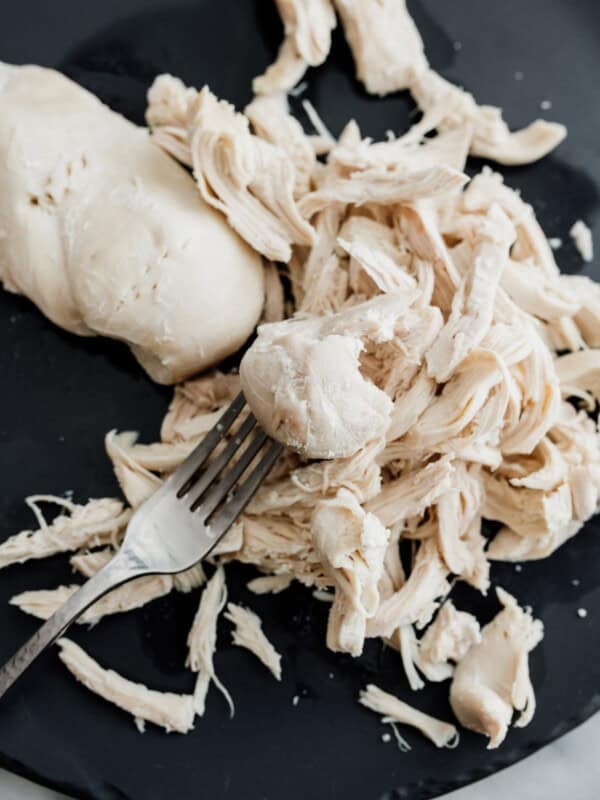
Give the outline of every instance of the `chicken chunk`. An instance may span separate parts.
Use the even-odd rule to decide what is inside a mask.
[[[535,711],[535,697],[529,674],[528,655],[543,638],[543,626],[541,622],[532,618],[531,614],[521,609],[514,598],[502,589],[497,589],[497,595],[504,609],[481,631],[481,641],[471,647],[457,665],[450,691],[450,702],[455,715],[464,726],[489,737],[488,749],[498,747],[505,738],[514,710],[521,712],[515,724],[521,728],[529,723]]]
[[[384,567],[384,559],[389,537],[388,532],[374,515],[363,510],[352,493],[345,489],[340,489],[334,499],[321,501],[316,507],[311,523],[314,546],[325,569],[333,579],[336,589],[334,601],[330,611],[327,635],[327,644],[330,650],[348,652],[357,657],[363,650],[367,620],[375,615],[379,605],[379,591],[378,586]]]
[[[379,296],[366,303],[330,317],[303,320],[297,319],[270,326],[261,326],[258,338],[242,359],[240,370],[241,383],[247,400],[259,422],[267,432],[287,445],[312,458],[338,458],[352,455],[368,442],[383,437],[389,424],[392,405],[387,395],[361,374],[360,355],[367,342],[384,342],[393,339],[395,323],[407,309],[416,293]]]

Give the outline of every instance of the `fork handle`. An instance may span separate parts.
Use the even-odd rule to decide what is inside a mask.
[[[97,573],[94,575],[57,610],[0,670],[0,698],[41,653],[46,648],[62,635],[79,616],[95,602],[111,590],[129,580],[148,572],[137,570],[117,555]]]

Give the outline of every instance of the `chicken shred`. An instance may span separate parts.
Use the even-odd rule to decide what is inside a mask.
[[[364,511],[354,495],[342,487],[334,498],[320,501],[316,506],[311,524],[315,549],[326,571],[333,580],[335,587],[335,596],[329,615],[327,635],[327,645],[331,650],[347,652],[357,657],[363,651],[367,620],[373,617],[379,605],[379,593],[378,586],[384,567],[384,559],[389,537],[388,532],[374,515]]]
[[[267,667],[277,680],[281,681],[281,656],[275,649],[264,633],[261,621],[257,614],[234,603],[229,603],[224,615],[235,627],[232,633],[233,644],[247,649],[251,652]]]
[[[188,733],[194,725],[194,699],[192,695],[184,695],[148,689],[145,685],[128,680],[112,670],[105,670],[81,648],[69,639],[63,638],[58,641],[60,658],[72,674],[91,691],[129,713],[136,719],[144,720],[162,727],[168,732]]]
[[[107,498],[88,501],[87,505],[79,505],[59,498],[43,497],[42,501],[58,503],[67,510],[69,514],[60,514],[48,525],[40,514],[42,524],[37,531],[26,530],[10,537],[0,545],[0,567],[35,559],[45,558],[55,554],[78,550],[83,547],[91,547],[109,543],[116,543],[128,523],[131,513],[120,501]]]
[[[458,742],[459,734],[454,725],[432,717],[412,707],[395,696],[384,691],[375,685],[370,684],[360,693],[359,702],[367,708],[381,715],[383,722],[395,722],[417,728],[438,747],[454,747]]]
[[[330,0],[275,0],[284,26],[285,39],[279,49],[276,61],[268,67],[264,74],[255,78],[253,82],[253,91],[259,95],[290,91],[302,78],[308,66],[317,66],[323,63],[329,53],[331,42],[331,33],[336,24],[336,18]]]
[[[230,694],[218,678],[214,669],[213,659],[216,647],[217,625],[218,618],[227,601],[227,593],[224,569],[219,566],[205,587],[193,623],[188,635],[188,655],[185,663],[192,671],[198,673],[194,697],[194,707],[196,715],[203,716],[205,711],[205,702],[211,679],[229,704],[231,717],[234,713],[234,706]]]

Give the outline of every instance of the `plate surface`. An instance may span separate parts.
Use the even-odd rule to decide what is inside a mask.
[[[0,717],[0,764],[80,798],[148,800],[205,798],[378,800],[429,798],[502,768],[567,731],[600,707],[600,661],[598,657],[600,606],[600,526],[596,520],[548,561],[526,564],[519,573],[510,565],[494,566],[492,576],[544,620],[547,635],[530,660],[539,707],[529,728],[512,731],[500,751],[486,752],[483,738],[464,732],[459,749],[437,751],[416,732],[405,733],[413,748],[408,755],[381,741],[379,718],[356,705],[357,690],[371,679],[437,716],[448,717],[447,684],[430,686],[417,696],[409,692],[397,655],[372,642],[359,662],[329,653],[324,646],[326,608],[305,591],[293,588],[274,598],[255,598],[244,587],[253,570],[239,567],[229,570],[230,597],[259,611],[271,638],[283,654],[284,679],[277,685],[250,655],[234,647],[223,624],[216,661],[217,671],[236,699],[237,713],[231,722],[219,693],[210,692],[206,714],[189,737],[168,736],[151,726],[141,737],[128,717],[83,689],[63,670],[54,652],[45,655],[3,702]],[[600,112],[596,84],[600,69],[600,6],[593,0],[563,3],[535,0],[480,4],[477,0],[411,2],[433,66],[474,92],[479,101],[500,105],[514,127],[544,115],[568,124],[571,136],[551,158],[530,167],[504,171],[533,204],[548,234],[566,242],[556,255],[563,271],[580,272],[582,264],[567,235],[576,218],[596,221],[600,175]],[[26,300],[0,292],[1,456],[0,537],[33,523],[21,499],[31,493],[73,491],[76,499],[114,494],[117,489],[103,451],[102,436],[111,428],[140,430],[143,441],[155,437],[171,391],[150,384],[122,345],[75,338],[52,327]],[[19,0],[0,9],[0,59],[17,63],[35,62],[57,67],[93,91],[115,109],[142,123],[145,90],[155,75],[166,70],[197,86],[207,82],[216,93],[242,106],[250,99],[250,80],[273,58],[282,31],[269,0],[198,0],[178,5],[168,0],[108,0],[83,6],[73,0]],[[101,662],[161,690],[190,691],[194,680],[183,668],[186,634],[198,601],[195,595],[162,598],[141,611],[103,620],[94,630],[78,629],[73,635]],[[308,95],[334,133],[353,115],[367,134],[381,138],[387,129],[405,130],[413,106],[404,95],[379,100],[367,96],[353,80],[350,55],[339,32],[328,65],[308,73]],[[0,574],[1,658],[8,657],[38,623],[5,604],[11,595],[27,588],[49,588],[72,578],[63,558],[9,568]],[[498,605],[459,586],[458,604],[476,608],[485,620]],[[540,111],[542,100],[551,100],[552,111]],[[576,616],[578,607],[588,608],[587,620]]]

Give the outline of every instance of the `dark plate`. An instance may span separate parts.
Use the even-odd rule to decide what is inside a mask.
[[[237,713],[231,722],[219,693],[210,693],[206,716],[189,737],[167,736],[152,726],[140,737],[129,718],[76,684],[49,652],[3,700],[0,716],[0,762],[11,769],[78,797],[99,799],[226,798],[257,800],[428,798],[501,769],[569,730],[600,707],[600,662],[598,648],[600,532],[597,521],[546,562],[525,564],[519,574],[511,565],[493,567],[493,579],[533,607],[546,625],[546,637],[530,659],[539,708],[529,728],[512,731],[500,751],[486,752],[484,739],[464,732],[459,749],[437,751],[416,732],[407,733],[413,752],[401,755],[393,744],[383,745],[378,717],[356,705],[357,690],[371,679],[431,712],[448,718],[447,685],[430,686],[417,696],[410,694],[397,656],[372,641],[360,661],[331,655],[324,647],[326,608],[303,590],[290,590],[274,598],[255,598],[243,587],[252,570],[232,567],[228,579],[232,599],[249,603],[264,617],[266,630],[283,653],[284,680],[277,685],[250,655],[231,646],[229,631],[222,631],[216,661],[217,671],[236,699]],[[506,0],[502,2],[411,2],[434,66],[474,91],[479,100],[504,106],[509,123],[520,126],[540,114],[541,100],[553,102],[548,116],[567,123],[571,134],[555,155],[535,166],[507,171],[509,180],[533,203],[548,234],[565,239],[557,257],[564,271],[580,271],[581,263],[568,238],[568,227],[579,217],[594,221],[600,178],[600,106],[596,98],[600,64],[600,6],[594,1]],[[154,438],[171,392],[150,383],[121,344],[69,337],[47,323],[27,301],[1,292],[0,411],[2,536],[33,522],[20,500],[30,493],[74,491],[76,499],[115,493],[115,484],[101,443],[108,428],[139,429],[145,441]],[[250,79],[272,59],[282,31],[269,0],[204,0],[178,5],[167,0],[110,0],[82,5],[74,0],[20,0],[0,10],[0,58],[17,63],[32,61],[60,68],[137,122],[142,122],[145,90],[156,73],[168,71],[197,86],[207,81],[216,92],[241,106],[250,98]],[[73,634],[94,656],[128,676],[164,690],[190,691],[194,680],[183,668],[185,639],[198,597],[175,596],[156,601],[142,611],[105,620],[93,631],[79,629]],[[351,115],[373,136],[406,128],[412,105],[404,95],[381,100],[368,97],[353,80],[351,59],[340,34],[327,66],[308,75],[308,95],[335,133]],[[26,588],[46,588],[71,579],[63,558],[3,570],[0,576],[1,658],[7,657],[38,624],[5,603],[11,595]],[[496,609],[496,601],[460,588],[458,600],[488,619]],[[588,608],[587,620],[578,619],[577,607]]]

